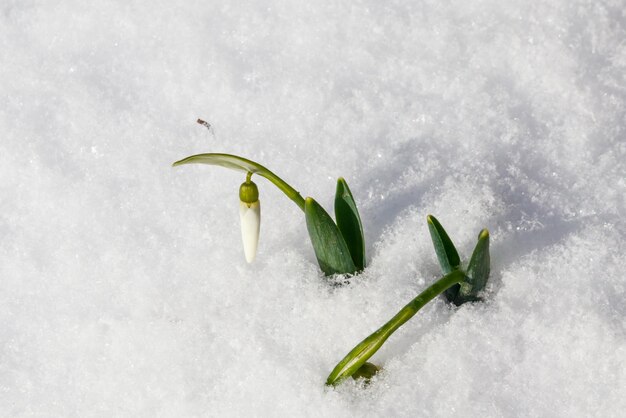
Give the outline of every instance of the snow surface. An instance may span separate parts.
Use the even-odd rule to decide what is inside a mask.
[[[364,1],[265,2],[155,1],[1,0],[0,13],[0,416],[174,416],[279,416],[332,417],[369,416],[559,417],[620,416],[626,408],[626,285],[622,270],[626,238],[626,5],[623,0],[463,1]],[[199,152],[229,152],[255,159],[331,210],[336,177],[345,176],[360,207],[366,234],[369,268],[348,287],[327,286],[317,266],[300,210],[266,180],[258,179],[263,207],[260,248],[256,263],[246,266],[240,241],[237,190],[244,174],[209,166],[170,167],[173,161]],[[396,333],[372,360],[385,369],[368,387],[350,381],[333,390],[323,387],[329,371],[354,345],[387,320],[440,273],[424,219],[430,213],[437,216],[467,258],[482,226],[492,232],[492,273],[487,302],[451,308],[438,298]],[[194,123],[198,116],[210,121],[216,134]]]

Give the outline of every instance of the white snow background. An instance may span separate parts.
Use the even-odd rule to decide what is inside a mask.
[[[624,255],[626,238],[626,6],[623,1],[339,1],[289,2],[1,0],[0,19],[0,416],[110,417],[265,416],[288,417],[412,416],[513,417],[618,417],[626,411],[626,348]],[[240,240],[237,190],[245,174],[211,166],[170,167],[173,161],[201,152],[233,152],[264,164],[307,196],[314,197],[331,212],[336,178],[345,176],[359,206],[367,238],[368,269],[348,286],[331,288],[317,267],[301,211],[265,179],[257,178],[263,209],[259,255],[254,265],[245,264]],[[428,213],[438,216],[467,262],[481,227],[491,230],[492,270],[486,302],[453,308],[438,297],[395,334],[371,360],[385,369],[367,388],[351,380],[333,390],[323,386],[328,373],[344,355],[440,275],[426,224]],[[194,122],[199,116],[212,124],[215,135]]]

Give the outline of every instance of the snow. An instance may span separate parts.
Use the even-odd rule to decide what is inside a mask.
[[[620,416],[626,408],[626,286],[622,268],[626,237],[626,8],[623,1],[544,0],[535,2],[447,1],[268,2],[4,0],[0,5],[0,325],[0,416],[299,416],[334,417],[367,416]],[[260,162],[330,210],[337,176],[345,177],[359,205],[365,229],[369,267],[347,287],[328,286],[316,265],[301,211],[266,180],[257,178],[263,209],[258,261],[247,266],[240,243],[237,190],[244,174],[209,166],[170,167],[173,161],[200,152],[229,152]],[[481,227],[491,231],[492,271],[487,302],[452,308],[437,298],[393,336],[371,360],[385,369],[368,387],[349,381],[333,390],[323,386],[329,371],[355,344],[385,322],[440,273],[425,222],[427,213],[438,217],[467,261]],[[200,117],[210,122],[215,135],[194,122]]]

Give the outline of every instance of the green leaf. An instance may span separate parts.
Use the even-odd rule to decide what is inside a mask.
[[[454,245],[445,230],[434,216],[428,214],[427,219],[428,227],[438,260],[444,275],[460,268],[460,258]],[[458,284],[451,287],[445,292],[445,296],[448,301],[451,302],[455,301],[460,288]]]
[[[354,274],[356,269],[345,241],[336,225],[330,216],[313,198],[306,197],[304,209],[307,227],[308,232],[321,270],[327,275],[340,274]]]
[[[447,274],[460,267],[460,258],[454,245],[446,232],[437,219],[433,215],[428,215],[427,220],[430,233],[437,256],[444,275]]]
[[[217,153],[206,153],[190,156],[172,164],[174,167],[187,164],[192,164],[196,163],[220,166],[236,170],[253,173],[266,178],[279,188],[282,192],[299,206],[304,211],[304,200],[298,192],[286,182],[262,165],[248,159],[234,155]]]
[[[337,182],[335,201],[334,205],[335,209],[335,215],[337,222],[337,226],[343,237],[347,245],[356,268],[359,272],[365,268],[365,243],[362,225],[355,201],[347,184],[343,178],[339,178]]]
[[[459,305],[466,302],[480,300],[478,296],[479,292],[485,288],[490,272],[489,233],[487,229],[483,229],[478,236],[478,240],[469,263],[466,275],[466,280],[461,286],[458,294],[455,300],[455,304]]]

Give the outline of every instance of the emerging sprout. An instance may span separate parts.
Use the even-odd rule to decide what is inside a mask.
[[[260,205],[258,188],[250,177],[255,174],[270,181],[303,211],[309,237],[321,270],[327,276],[338,274],[357,274],[366,268],[365,246],[363,229],[355,201],[344,178],[338,178],[335,199],[335,220],[311,197],[303,198],[298,191],[265,167],[251,160],[231,154],[208,153],[191,156],[176,162],[174,166],[196,163],[214,165],[247,172],[246,180],[239,188],[241,231],[245,257],[249,264],[256,258],[260,227]],[[386,341],[393,333],[411,318],[425,305],[439,294],[444,293],[449,302],[459,305],[468,302],[481,300],[479,295],[485,287],[490,271],[489,234],[486,228],[480,232],[477,243],[467,268],[463,271],[458,253],[447,233],[435,217],[428,215],[427,221],[436,254],[442,268],[443,276],[423,291],[380,328],[360,343],[341,360],[329,375],[326,384],[335,385],[348,377],[369,379],[380,369],[367,361]],[[200,120],[198,122],[208,127],[206,123]]]
[[[444,275],[412,300],[384,325],[360,343],[338,363],[328,377],[326,385],[335,385],[347,377],[357,375],[366,362],[385,342],[393,333],[416,314],[421,308],[438,295],[445,292],[447,300],[458,305],[468,302],[481,300],[478,294],[484,289],[490,272],[489,233],[485,228],[479,233],[478,240],[467,269],[462,269],[459,255],[447,233],[436,218],[429,214],[427,220],[434,247]]]
[[[311,197],[304,199],[297,190],[261,164],[232,154],[206,153],[191,156],[174,163],[173,166],[197,163],[220,166],[246,172],[247,178],[240,188],[240,211],[243,243],[247,261],[251,262],[255,257],[258,239],[260,220],[260,206],[257,187],[250,179],[253,174],[266,178],[280,190],[304,212],[307,229],[319,265],[324,274],[328,276],[336,274],[355,274],[365,268],[365,247],[360,217],[354,200],[346,182],[342,177],[338,179],[335,200],[335,213],[337,222]]]

